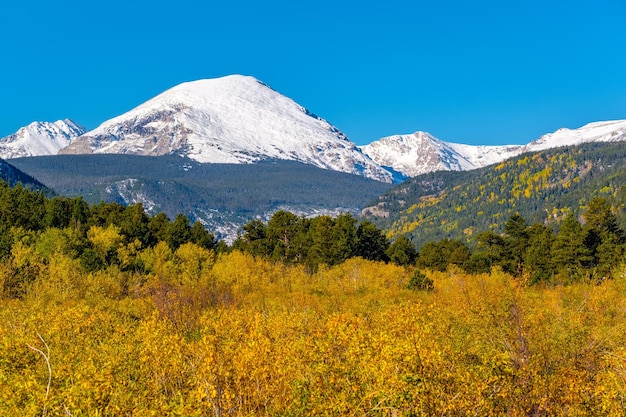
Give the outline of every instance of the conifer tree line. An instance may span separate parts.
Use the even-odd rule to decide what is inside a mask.
[[[172,221],[163,213],[148,217],[141,203],[125,206],[115,203],[102,203],[91,206],[80,197],[74,198],[59,197],[47,198],[40,192],[31,191],[19,185],[12,188],[0,182],[0,261],[10,255],[12,247],[30,233],[51,229],[63,229],[71,232],[64,237],[86,271],[94,271],[112,265],[134,270],[142,270],[141,259],[120,259],[129,247],[136,252],[164,241],[173,252],[183,244],[191,242],[203,248],[219,252],[237,250],[278,262],[304,265],[308,271],[315,272],[320,265],[338,265],[353,257],[444,272],[451,264],[469,273],[484,273],[496,267],[531,284],[545,282],[572,282],[583,278],[604,279],[623,261],[626,250],[626,233],[619,227],[611,206],[606,199],[598,197],[591,200],[579,219],[570,213],[561,221],[558,230],[541,223],[530,224],[518,214],[514,214],[505,222],[503,235],[489,230],[476,234],[472,248],[459,239],[446,239],[425,243],[418,251],[408,238],[402,235],[390,241],[382,230],[368,220],[359,221],[348,213],[333,217],[326,215],[310,218],[280,210],[266,223],[256,218],[243,226],[238,237],[230,247],[219,241],[199,222],[192,223],[181,213]]]
[[[19,242],[28,240],[32,234],[52,229],[64,230],[66,232],[60,240],[71,247],[72,253],[81,260],[81,264],[88,270],[96,270],[112,264],[121,264],[118,249],[129,244],[137,250],[154,246],[159,242],[165,242],[173,251],[185,243],[191,242],[205,249],[217,249],[220,244],[210,232],[199,222],[192,224],[186,216],[179,214],[171,221],[163,212],[151,217],[147,215],[141,203],[124,206],[117,203],[102,203],[91,206],[80,197],[73,198],[61,197],[46,198],[42,192],[33,191],[18,185],[12,188],[0,180],[0,260],[4,260],[10,255],[12,247]],[[134,263],[128,268],[140,268],[139,264]]]
[[[452,264],[469,273],[485,273],[496,267],[516,277],[525,277],[530,284],[542,282],[570,282],[584,278],[603,279],[609,277],[613,269],[623,261],[626,250],[626,233],[619,227],[611,206],[605,198],[597,197],[590,201],[580,220],[570,213],[561,222],[556,232],[549,226],[539,223],[530,224],[519,214],[512,215],[504,225],[504,234],[498,234],[492,231],[484,231],[476,235],[474,248],[458,239],[445,239],[434,242],[428,242],[421,247],[419,253],[407,237],[402,235],[390,242],[381,230],[367,220],[359,222],[347,213],[334,218],[323,216],[309,219],[282,211],[275,214],[266,225],[259,220],[254,220],[242,228],[244,232],[235,243],[234,247],[266,258],[289,263],[301,263],[314,270],[319,264],[336,265],[352,257],[361,257],[369,260],[389,262],[404,266],[415,265],[420,269],[444,271]]]
[[[620,265],[626,252],[626,233],[619,227],[611,206],[605,198],[596,197],[589,202],[580,219],[569,213],[562,219],[556,233],[552,228],[541,223],[527,224],[526,220],[518,214],[512,215],[504,226],[504,234],[497,234],[491,231],[484,231],[475,236],[476,246],[472,252],[462,241],[446,239],[436,242],[429,242],[422,247],[417,262],[418,267],[442,271],[453,264],[470,273],[488,272],[494,267],[500,267],[503,271],[518,277],[525,277],[530,284],[545,282],[559,282],[566,283],[585,278],[599,280],[610,277],[613,270]]]

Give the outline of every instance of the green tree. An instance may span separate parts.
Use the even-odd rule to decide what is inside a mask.
[[[557,271],[567,280],[571,282],[581,277],[586,265],[590,265],[591,257],[588,247],[585,244],[585,235],[579,222],[572,214],[568,214],[563,220],[561,224],[557,235],[552,246],[551,254]]]
[[[483,231],[477,235],[475,239],[477,243],[476,249],[464,265],[465,269],[469,272],[476,273],[489,272],[493,266],[501,265],[506,258],[507,252],[506,242],[502,236],[498,235],[491,231]]]
[[[415,263],[417,256],[417,252],[414,245],[411,242],[406,235],[401,235],[394,241],[390,245],[386,252],[387,255],[390,261],[398,265],[405,266],[412,265]]]
[[[506,251],[502,262],[504,270],[520,277],[523,269],[524,256],[529,244],[528,227],[525,219],[517,213],[514,213],[504,225]]]
[[[334,263],[333,250],[333,238],[334,220],[329,216],[318,216],[311,220],[309,231],[310,243],[307,253],[307,258],[306,262],[311,272],[316,271],[319,264],[329,264]]]
[[[109,225],[120,225],[125,208],[119,204],[114,202],[107,203],[105,202],[100,203],[91,207],[90,214],[88,221],[88,226],[99,226],[103,227]]]
[[[619,229],[616,217],[612,211],[612,207],[606,198],[600,197],[596,197],[590,200],[583,215],[586,226],[600,231],[604,233],[610,233],[623,236],[623,231]]]
[[[604,198],[596,197],[590,201],[583,215],[585,222],[585,244],[589,251],[592,258],[592,265],[599,277],[603,278],[608,276],[613,268],[619,264],[624,258],[624,244],[626,239],[624,231],[619,228],[617,220],[608,201]]]
[[[429,291],[434,291],[434,284],[433,280],[429,278],[423,273],[416,269],[409,280],[407,288],[412,290]]]
[[[168,230],[168,238],[167,242],[171,250],[174,251],[179,248],[182,244],[190,242],[192,237],[192,232],[189,220],[185,215],[179,213],[176,217],[174,221],[169,225]]]
[[[73,199],[72,210],[72,217],[69,225],[78,230],[83,230],[83,234],[86,227],[88,221],[90,208],[88,203],[86,202],[80,196]]]
[[[331,254],[332,260],[331,264],[338,264],[354,256],[357,245],[357,233],[356,220],[350,213],[344,213],[334,218],[332,236],[333,234],[332,255]]]
[[[449,264],[449,260],[444,255],[438,242],[427,242],[422,247],[417,258],[417,267],[422,268],[440,271],[445,271]]]
[[[148,228],[150,232],[149,246],[154,246],[160,241],[167,242],[169,239],[169,231],[170,221],[167,216],[163,213],[159,213],[148,220]]]
[[[269,256],[269,244],[267,240],[267,233],[265,224],[259,219],[253,219],[242,227],[243,234],[237,238],[233,245],[233,249],[237,249],[242,250],[256,256]]]
[[[297,254],[293,240],[298,231],[298,218],[295,214],[283,210],[279,210],[272,216],[267,225],[267,237],[269,245],[271,248],[271,258],[285,262],[293,262]]]
[[[202,223],[196,221],[193,225],[191,229],[191,242],[203,248],[211,250],[216,248],[217,243],[214,236],[209,232]]]
[[[133,204],[126,207],[120,217],[120,221],[119,225],[121,229],[121,233],[126,237],[126,242],[129,243],[138,240],[141,242],[144,247],[149,245],[151,242],[151,234],[149,224],[150,219],[145,212],[142,203]]]
[[[389,246],[389,242],[383,232],[372,223],[366,220],[360,223],[357,232],[357,236],[356,255],[368,260],[383,261],[387,261],[388,259],[386,252]]]
[[[533,284],[541,282],[547,282],[551,280],[554,274],[554,264],[551,253],[554,240],[554,235],[553,230],[539,223],[535,223],[528,228],[528,247],[523,257],[524,267],[524,271],[529,275],[529,283]]]
[[[54,197],[54,198],[47,200],[45,204],[46,213],[43,220],[46,227],[63,228],[69,226],[71,221],[73,208],[72,201],[63,197]]]
[[[450,264],[462,266],[466,263],[470,256],[470,252],[466,245],[459,240],[443,239],[438,242],[427,242],[421,249],[416,261],[417,267],[441,271],[445,271]]]

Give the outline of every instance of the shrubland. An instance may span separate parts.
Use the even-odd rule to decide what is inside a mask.
[[[46,261],[33,247],[15,246],[0,275],[4,283],[18,269],[29,272],[29,279],[17,296],[4,293],[0,310],[0,415],[194,415],[198,416],[309,415],[625,415],[626,363],[626,279],[623,268],[618,276],[599,284],[581,281],[568,285],[528,285],[497,268],[488,273],[470,275],[457,269],[422,274],[434,283],[429,291],[409,286],[413,268],[355,258],[310,274],[303,266],[278,264],[240,251],[218,254],[189,242],[173,251],[164,243],[138,254],[146,264],[144,272],[121,271],[117,266],[89,272],[68,255],[58,251]]]

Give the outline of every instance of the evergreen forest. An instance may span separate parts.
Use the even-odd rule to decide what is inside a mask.
[[[323,169],[310,165],[291,161],[267,160],[252,164],[204,164],[176,155],[161,156],[103,155],[60,155],[12,159],[11,164],[40,180],[60,196],[82,196],[87,203],[113,202],[125,205],[142,202],[146,211],[155,215],[161,212],[172,218],[182,213],[192,221],[202,221],[218,237],[236,234],[237,227],[257,217],[267,220],[273,212],[284,209],[300,213],[331,213],[345,211],[357,214],[367,202],[389,189],[391,185],[350,174]]]
[[[358,219],[350,215],[306,217],[279,209],[266,223],[256,218],[242,227],[237,239],[229,245],[219,240],[199,222],[192,222],[184,215],[147,214],[141,204],[89,203],[78,197],[47,196],[41,191],[0,183],[0,415],[83,416],[364,416],[455,416],[626,415],[626,295],[625,232],[619,220],[621,209],[610,196],[594,195],[552,223],[539,222],[514,211],[497,227],[474,231],[471,241],[447,238],[427,241],[418,249],[405,234],[389,233],[367,219]]]

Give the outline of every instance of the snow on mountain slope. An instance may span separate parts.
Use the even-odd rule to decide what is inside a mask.
[[[299,161],[323,168],[361,175],[381,181],[392,182],[392,175],[365,155],[341,132],[326,121],[316,116],[292,100],[284,96],[252,77],[233,75],[225,77],[184,83],[172,88],[128,112],[105,122],[95,129],[72,142],[62,153],[124,153],[142,155],[160,155],[178,153],[204,163],[252,163],[259,160],[272,158]]]
[[[524,151],[531,152],[563,146],[569,146],[592,142],[609,142],[626,141],[626,120],[618,120],[614,121],[607,121],[590,123],[577,129],[571,129],[563,128],[551,133],[542,136],[538,139],[525,146]]]
[[[53,155],[57,154],[59,150],[69,145],[73,139],[85,133],[85,129],[69,119],[53,122],[34,122],[26,126],[21,128],[15,133],[0,139],[0,158],[7,159],[21,157],[47,155]]]
[[[414,176],[429,172],[440,170],[464,170],[473,168],[472,163],[454,150],[446,146],[446,144],[427,133],[418,131],[411,135],[396,135],[384,138],[365,146],[361,147],[364,153],[383,166],[391,167],[406,176]]]
[[[448,170],[460,171],[474,169],[494,163],[515,155],[519,153],[520,146],[474,146],[444,142],[425,132],[419,132],[409,135],[397,135],[383,138],[368,145],[361,147],[364,153],[383,166],[388,167],[409,177],[435,171]]]
[[[626,120],[591,123],[577,129],[560,129],[555,132],[541,136],[540,138],[526,145],[482,146],[467,145],[442,141],[425,132],[417,132],[411,135],[397,135],[383,138],[360,148],[376,162],[383,166],[399,172],[406,176],[410,177],[439,170],[471,170],[494,164],[527,152],[532,152],[559,147],[577,145],[590,142],[607,142],[626,141]]]

